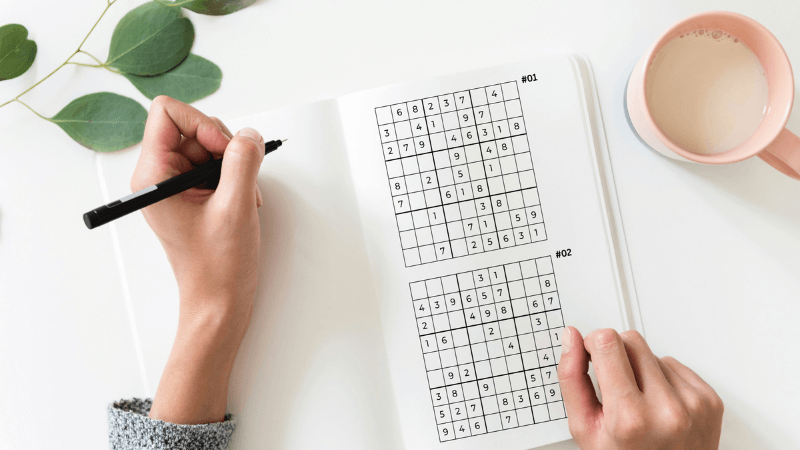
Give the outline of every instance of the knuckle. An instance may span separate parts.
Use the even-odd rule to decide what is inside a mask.
[[[724,404],[720,396],[712,389],[709,398],[709,403],[711,411],[716,415],[722,416],[724,409]]]
[[[661,361],[663,362],[668,365],[668,366],[673,365],[678,362],[674,357],[670,356],[665,356],[659,359],[663,360]]]
[[[165,95],[159,95],[153,99],[151,106],[151,110],[164,108],[167,104],[175,100],[170,97]]]
[[[627,340],[634,341],[644,341],[643,337],[638,331],[634,330],[628,330],[621,333],[620,332],[620,337],[624,340],[629,341]]]
[[[617,420],[613,424],[610,430],[609,430],[614,438],[622,442],[639,441],[643,435],[647,434],[647,422],[643,415],[637,411],[635,414],[624,414]]]
[[[215,124],[221,129],[225,128],[224,122],[222,120],[215,116],[211,116],[210,119],[214,124]]]
[[[238,138],[231,141],[228,148],[225,151],[226,156],[235,155],[236,157],[248,160],[261,158],[260,157],[264,150],[255,142],[250,139]]]
[[[617,418],[622,421],[628,421],[634,419],[643,417],[643,411],[641,402],[631,396],[622,396],[617,399],[619,403],[617,404],[616,414]]]
[[[685,433],[691,426],[691,417],[689,412],[676,401],[667,403],[664,407],[661,419],[661,428],[666,434],[673,435],[677,435]]]
[[[702,415],[705,411],[707,406],[705,400],[698,394],[692,393],[684,396],[684,402],[686,411],[693,415]]]
[[[721,416],[724,411],[724,404],[722,400],[713,388],[708,386],[705,388],[700,390],[700,392],[692,396],[694,405],[687,405],[687,409],[697,414],[709,414],[715,416]]]
[[[615,330],[611,329],[602,329],[595,332],[593,337],[593,342],[595,346],[598,350],[604,350],[611,349],[615,348],[620,345],[621,338]]]
[[[210,116],[209,118],[221,131],[224,127],[224,125],[223,123],[218,117],[214,116]]]

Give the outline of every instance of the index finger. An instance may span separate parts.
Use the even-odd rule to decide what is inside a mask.
[[[590,332],[584,340],[586,349],[591,356],[604,404],[612,407],[623,399],[637,398],[643,395],[639,389],[622,339],[614,329],[601,329]]]
[[[195,140],[211,153],[221,154],[230,140],[215,121],[191,106],[166,96],[158,96],[153,102],[147,118],[142,146],[142,150],[132,183],[138,185],[138,189],[157,183],[176,174],[176,160],[184,156],[173,154],[180,146],[182,136]]]
[[[558,369],[559,382],[565,407],[568,415],[570,431],[578,442],[582,442],[586,434],[590,434],[602,413],[602,408],[596,394],[590,378],[588,374],[589,364],[588,356],[585,350],[584,341],[578,330],[573,327],[565,327],[562,336],[562,354]]]

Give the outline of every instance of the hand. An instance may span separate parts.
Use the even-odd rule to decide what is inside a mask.
[[[635,331],[627,331],[620,334],[611,329],[594,330],[583,339],[575,327],[567,327],[562,336],[562,353],[558,371],[562,394],[568,417],[570,431],[581,449],[682,449],[703,450],[718,449],[722,425],[723,403],[714,390],[690,369],[671,357],[659,358],[654,355],[641,335]],[[592,361],[604,403],[599,402],[587,371],[590,357]]]
[[[258,258],[260,243],[260,224],[257,211],[262,202],[256,179],[264,154],[264,141],[259,133],[251,129],[243,129],[235,137],[218,119],[208,117],[190,106],[162,95],[153,101],[146,124],[141,154],[131,181],[131,190],[136,191],[192,169],[193,165],[224,155],[219,185],[216,190],[194,188],[143,209],[144,217],[159,239],[167,255],[178,284],[180,297],[178,333],[151,409],[151,417],[175,423],[204,423],[222,420],[225,414],[228,380],[236,353],[249,323],[258,281]]]
[[[141,154],[131,181],[131,190],[136,191],[192,169],[194,165],[225,154],[219,186],[216,190],[194,188],[145,208],[143,212],[146,221],[161,241],[176,277],[181,297],[181,310],[192,315],[210,312],[246,316],[250,309],[257,285],[257,267],[260,233],[256,207],[261,205],[261,195],[256,184],[256,178],[264,153],[264,141],[255,130],[244,129],[235,138],[219,119],[208,117],[190,106],[165,96],[154,99],[147,121]]]

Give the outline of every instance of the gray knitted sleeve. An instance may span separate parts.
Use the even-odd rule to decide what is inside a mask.
[[[179,425],[149,418],[148,414],[152,405],[152,400],[135,398],[128,400],[120,400],[108,406],[109,446],[110,450],[173,450],[177,449],[210,450],[222,450],[226,449],[236,425],[235,417],[228,414],[223,422],[197,425]]]

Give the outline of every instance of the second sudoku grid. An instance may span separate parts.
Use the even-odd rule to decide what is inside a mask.
[[[406,265],[410,266],[544,240],[546,236],[527,137],[516,82],[505,83],[377,108],[376,112],[401,242]]]
[[[564,418],[565,414],[559,389],[556,368],[561,352],[560,342],[564,324],[550,256],[412,283],[410,285],[420,341],[440,440],[444,441]]]

